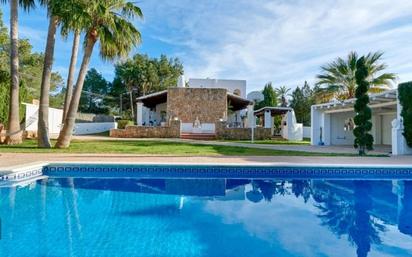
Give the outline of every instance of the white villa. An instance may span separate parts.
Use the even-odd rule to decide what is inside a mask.
[[[130,126],[123,130],[111,130],[111,136],[116,137],[177,137],[191,139],[211,139],[215,138],[226,139],[266,139],[275,135],[273,115],[281,115],[283,120],[280,135],[284,138],[290,140],[302,140],[302,124],[296,124],[293,108],[272,107],[254,111],[254,101],[247,98],[247,85],[246,80],[204,79],[190,79],[186,82],[183,76],[178,79],[177,87],[172,87],[166,90],[143,96],[137,98],[136,119],[137,126]],[[263,125],[256,126],[256,117],[263,121]]]
[[[315,105],[311,106],[311,145],[331,145],[335,146],[344,145],[352,146],[354,142],[353,130],[355,125],[353,119],[355,115],[354,110],[354,104],[357,99],[347,99],[349,100],[339,101],[335,100],[328,103]],[[374,138],[374,143],[377,148],[382,148],[387,149],[394,155],[412,154],[412,149],[408,147],[402,134],[403,130],[402,119],[400,116],[401,108],[398,98],[398,89],[393,89],[382,93],[374,94],[370,94],[370,107],[372,110],[372,123],[373,125],[371,133]]]

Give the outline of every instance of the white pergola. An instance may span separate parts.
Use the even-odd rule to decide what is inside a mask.
[[[381,93],[371,94],[369,95],[370,99],[370,105],[369,103],[370,108],[383,108],[387,107],[396,108],[397,102],[397,88],[392,90],[386,91]],[[335,99],[330,102],[322,104],[314,105],[313,104],[312,109],[317,110],[322,110],[326,113],[331,113],[346,112],[354,110],[354,105],[356,101],[356,98],[352,98],[346,100],[340,101]]]
[[[379,142],[383,142],[383,137],[390,141],[392,146],[392,154],[396,155],[401,154],[412,154],[412,149],[408,148],[402,134],[403,130],[402,120],[400,115],[401,107],[398,100],[398,89],[393,89],[381,93],[369,94],[370,100],[369,106],[372,110],[372,122],[374,126],[371,133],[375,133],[377,138],[381,137]],[[347,131],[343,132],[342,120],[343,119],[354,116],[354,105],[357,99],[354,98],[341,101],[337,100],[326,103],[311,106],[311,145],[331,145],[338,141],[347,142],[351,141],[352,131]],[[343,136],[340,139],[335,132],[340,130]],[[383,119],[384,115],[387,118]]]

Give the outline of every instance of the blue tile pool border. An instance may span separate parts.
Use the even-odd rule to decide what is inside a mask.
[[[115,177],[170,178],[273,178],[321,178],[329,179],[331,178],[342,179],[412,179],[412,167],[367,167],[323,166],[274,166],[230,165],[168,165],[138,164],[134,165],[120,164],[52,164],[43,167],[43,174],[47,176],[60,177]]]
[[[57,177],[112,178],[218,178],[255,178],[259,179],[268,178],[297,179],[408,179],[412,180],[412,166],[398,166],[368,167],[364,166],[360,167],[350,166],[309,166],[247,165],[182,165],[172,164],[168,165],[150,164],[114,164],[53,163],[41,165],[25,167],[13,172],[3,173],[0,176],[0,183],[17,182],[31,179],[42,176]]]

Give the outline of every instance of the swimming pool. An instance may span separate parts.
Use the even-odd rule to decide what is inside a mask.
[[[367,171],[353,168],[323,167],[293,167],[266,167],[190,166],[108,165],[61,164],[46,166],[37,180],[18,186],[7,186],[0,188],[0,209],[1,227],[0,256],[220,256],[412,256],[412,182],[407,179],[408,168],[379,171]],[[313,171],[330,170],[317,175]],[[352,169],[358,172],[352,175]]]

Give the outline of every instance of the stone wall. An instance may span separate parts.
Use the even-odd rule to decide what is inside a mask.
[[[167,109],[169,118],[177,117],[182,123],[193,123],[196,119],[197,116],[201,123],[214,123],[226,116],[227,108],[227,89],[209,88],[170,88],[168,92]]]
[[[180,121],[172,120],[168,126],[162,127],[158,127],[132,126],[128,126],[124,129],[114,129],[110,130],[110,137],[127,138],[180,138]]]
[[[217,122],[216,125],[216,136],[218,139],[235,140],[251,140],[251,128],[228,128],[226,122]],[[270,139],[271,137],[271,128],[266,128],[258,127],[254,129],[254,138],[255,140],[259,140]]]

